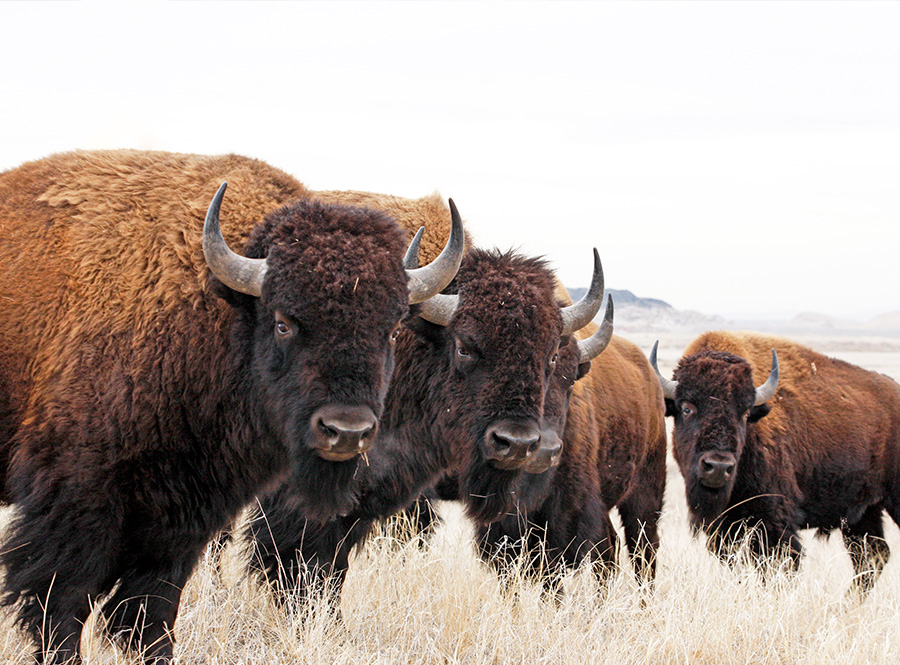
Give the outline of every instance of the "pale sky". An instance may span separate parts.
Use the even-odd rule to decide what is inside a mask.
[[[235,152],[266,160],[315,189],[361,189],[417,197],[437,190],[456,201],[478,243],[546,255],[569,286],[585,286],[590,277],[590,246],[600,250],[608,286],[666,300],[678,308],[745,319],[813,311],[860,320],[900,308],[900,3],[890,2],[404,2],[96,1],[0,3],[0,170],[64,150],[127,147],[203,153]]]

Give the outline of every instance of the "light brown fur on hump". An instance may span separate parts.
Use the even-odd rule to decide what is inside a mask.
[[[442,250],[449,236],[451,225],[451,217],[449,207],[438,192],[416,199],[411,199],[390,195],[357,191],[333,191],[313,191],[311,195],[315,200],[372,208],[388,213],[408,232],[410,240],[422,225],[426,228],[420,247],[419,266],[432,262]],[[466,250],[472,248],[472,238],[467,227],[466,232]]]
[[[64,288],[43,293],[63,293],[65,301],[52,303],[70,319],[89,320],[96,326],[105,326],[107,334],[140,332],[134,325],[149,324],[161,314],[186,305],[200,309],[215,300],[205,293],[208,274],[201,250],[202,222],[211,199],[221,181],[230,181],[221,213],[223,232],[230,244],[239,251],[253,226],[276,207],[302,196],[306,188],[282,172],[256,160],[231,155],[215,157],[134,151],[69,152],[24,165],[21,170],[0,175],[0,196],[6,197],[7,188],[26,187],[38,204],[26,212],[18,212],[13,206],[0,217],[0,234],[17,234],[16,251],[53,253],[55,261],[44,263],[50,270],[35,279],[23,274],[3,282],[3,298],[11,297],[20,306],[41,307],[42,302],[28,295],[30,286],[45,279]],[[27,240],[28,236],[40,238],[42,243]]]
[[[771,369],[771,349],[775,349],[778,356],[780,372],[780,384],[786,386],[809,378],[832,361],[825,356],[787,339],[771,335],[748,332],[714,331],[702,334],[692,342],[684,352],[684,356],[692,355],[703,349],[713,349],[728,352],[745,359],[752,366],[754,385],[760,385],[767,380]]]

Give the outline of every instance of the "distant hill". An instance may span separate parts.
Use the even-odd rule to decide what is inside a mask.
[[[638,296],[627,290],[607,289],[606,293],[611,296],[615,304],[615,329],[618,333],[681,330],[698,332],[709,329],[726,327],[727,321],[721,317],[709,316],[693,311],[679,311],[663,300]],[[586,293],[587,288],[569,288],[569,294],[575,302]]]
[[[606,289],[615,302],[615,328],[618,333],[671,332],[697,333],[711,329],[754,330],[784,335],[835,335],[900,337],[900,312],[889,312],[875,317],[864,323],[841,319],[818,313],[803,312],[788,320],[745,319],[735,320],[688,310],[678,310],[663,300],[637,296],[629,290]],[[569,293],[573,300],[579,300],[586,292],[587,288],[569,288]]]
[[[628,290],[607,289],[606,293],[611,295],[616,305],[624,305],[644,307],[658,307],[672,309],[671,305],[660,299],[646,298],[639,297]],[[574,288],[567,290],[574,301],[579,300],[587,292],[587,288]]]

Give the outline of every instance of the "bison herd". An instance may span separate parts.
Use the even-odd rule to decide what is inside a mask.
[[[649,589],[655,575],[667,456],[666,416],[673,418],[672,453],[684,478],[691,524],[720,555],[741,544],[758,557],[800,557],[799,529],[841,530],[863,589],[869,589],[888,557],[881,513],[900,523],[900,387],[889,379],[781,339],[756,334],[706,333],[689,345],[670,380],[633,344],[614,334],[611,299],[599,326],[593,323],[604,301],[603,275],[596,249],[590,290],[574,304],[542,259],[471,246],[455,206],[434,196],[414,200],[362,192],[312,191],[287,174],[255,159],[136,151],[58,154],[0,174],[0,394],[0,497],[15,508],[0,551],[4,571],[3,598],[36,645],[41,662],[78,662],[82,627],[96,605],[111,636],[153,663],[173,658],[172,632],[182,589],[207,544],[230,525],[245,505],[259,506],[243,532],[230,531],[251,545],[250,565],[278,592],[339,593],[354,547],[363,543],[375,523],[417,504],[430,517],[429,497],[459,500],[475,525],[480,554],[498,570],[522,563],[535,580],[550,586],[559,570],[589,562],[601,582],[614,569],[619,545],[609,510],[617,508],[635,572]]]

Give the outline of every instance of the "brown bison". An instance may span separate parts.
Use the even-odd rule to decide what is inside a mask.
[[[555,277],[542,261],[514,254],[474,249],[467,253],[449,292],[429,301],[398,339],[395,372],[381,424],[383,441],[357,476],[358,505],[349,515],[321,524],[296,505],[290,483],[259,499],[263,517],[250,523],[250,534],[255,550],[254,560],[270,579],[307,592],[310,584],[331,578],[331,589],[338,594],[348,567],[350,549],[364,541],[373,523],[405,508],[442,475],[456,470],[468,513],[478,522],[492,521],[508,511],[521,470],[540,449],[548,388],[555,380],[561,347],[573,330],[582,328],[599,309],[603,290],[599,261],[595,253],[595,276],[589,293],[581,302],[560,309],[554,298]],[[596,339],[585,343],[586,349],[597,348]]]
[[[387,215],[367,209],[304,201],[309,192],[290,176],[259,161],[243,158],[118,151],[61,154],[0,174],[0,262],[0,445],[3,499],[18,507],[3,544],[5,603],[17,605],[19,621],[42,647],[43,660],[78,658],[80,634],[93,602],[106,596],[103,608],[109,631],[155,660],[169,661],[173,648],[170,636],[182,588],[206,542],[267,483],[290,476],[298,499],[318,516],[334,515],[352,504],[350,482],[376,432],[394,362],[394,347],[400,323],[451,280],[462,253],[461,226],[439,266],[407,272],[402,263],[406,233]],[[224,187],[209,201],[221,181],[229,181],[229,198],[223,203]],[[244,257],[227,248],[244,246]]]
[[[668,415],[674,418],[674,454],[685,481],[692,526],[707,533],[712,550],[731,549],[739,537],[749,534],[752,553],[767,557],[783,551],[797,563],[801,550],[798,530],[811,527],[824,534],[840,528],[857,573],[855,580],[860,589],[869,589],[889,555],[882,524],[883,510],[900,523],[900,386],[890,378],[822,355],[789,340],[753,333],[708,332],[691,342],[670,380],[661,377]],[[655,346],[650,361],[656,362]]]
[[[537,474],[524,474],[518,484],[515,509],[494,523],[478,525],[475,530],[483,557],[501,568],[516,563],[525,552],[526,573],[548,583],[561,567],[577,567],[587,558],[600,564],[596,570],[604,577],[616,562],[617,537],[608,512],[615,507],[620,513],[627,547],[639,578],[653,581],[659,539],[657,527],[665,488],[665,465],[667,444],[663,398],[651,366],[636,345],[614,335],[606,349],[588,367],[580,366],[576,375],[587,374],[573,386],[566,419],[562,419],[563,442],[558,466]],[[594,333],[592,325],[576,334],[584,336]]]

